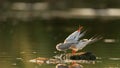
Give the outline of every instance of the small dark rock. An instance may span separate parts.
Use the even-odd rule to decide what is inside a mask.
[[[70,60],[96,60],[96,56],[90,52],[86,52],[86,53],[79,55],[74,55],[70,56]]]

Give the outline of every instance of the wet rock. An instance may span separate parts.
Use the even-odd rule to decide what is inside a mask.
[[[96,56],[90,52],[85,52],[84,54],[76,55],[74,55],[70,56],[70,60],[96,60]]]

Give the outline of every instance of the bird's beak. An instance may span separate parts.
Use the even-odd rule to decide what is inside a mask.
[[[84,26],[79,26],[78,30],[76,31],[80,32],[83,27]]]

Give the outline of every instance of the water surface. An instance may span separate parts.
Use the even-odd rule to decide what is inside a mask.
[[[66,37],[71,33],[77,29],[78,25],[83,25],[85,29],[88,29],[88,32],[84,38],[90,38],[92,35],[99,34],[103,36],[103,39],[99,41],[89,45],[85,47],[82,51],[88,51],[94,53],[98,58],[95,64],[79,64],[83,66],[83,68],[119,68],[120,66],[120,41],[119,43],[120,38],[120,34],[119,30],[120,28],[119,26],[120,24],[115,21],[115,24],[114,21],[106,23],[96,23],[96,21],[81,21],[79,22],[75,20],[62,20],[56,19],[54,20],[44,20],[27,22],[17,21],[11,21],[1,22],[0,25],[0,68],[41,68],[55,68],[56,64],[45,64],[41,65],[30,63],[29,64],[28,60],[38,57],[44,57],[49,58],[61,52],[56,51],[55,47],[57,43],[63,42]],[[110,39],[115,40],[112,42],[106,42],[105,39]],[[70,52],[69,50],[68,52]],[[58,53],[55,53],[56,52]]]

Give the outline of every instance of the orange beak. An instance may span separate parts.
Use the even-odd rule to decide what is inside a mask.
[[[84,26],[79,26],[78,30],[76,31],[80,32],[83,27]]]

